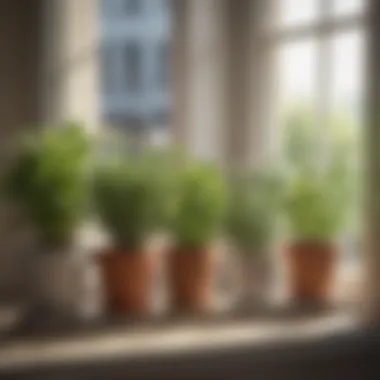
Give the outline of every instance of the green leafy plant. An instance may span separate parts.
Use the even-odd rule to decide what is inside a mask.
[[[280,202],[283,185],[281,177],[273,171],[264,171],[251,174],[243,174],[233,175],[229,182],[229,206],[227,222],[227,231],[233,242],[241,253],[246,254],[263,254],[267,252],[274,237]]]
[[[339,124],[336,119],[330,132],[330,142],[323,156],[315,154],[319,142],[318,138],[319,134],[318,130],[314,128],[316,124],[312,114],[305,117],[297,119],[303,122],[289,124],[290,129],[285,152],[285,157],[290,168],[290,177],[286,194],[284,201],[285,211],[291,235],[297,240],[326,241],[337,237],[348,222],[354,200],[355,188],[355,166],[352,160],[354,142],[345,131],[349,128],[345,124],[342,129],[341,118]],[[307,130],[307,135],[303,132]]]
[[[301,167],[307,169],[315,164],[315,160],[318,153],[317,150],[320,144],[319,137],[317,133],[316,116],[311,107],[307,104],[298,104],[289,110],[285,116],[284,131],[283,158],[286,165],[291,168],[299,170]]]
[[[202,247],[210,243],[215,236],[219,233],[223,223],[225,215],[227,203],[227,190],[225,181],[221,173],[217,168],[210,164],[196,162],[186,165],[181,174],[179,192],[174,214],[172,225],[172,230],[178,245],[186,247]]]
[[[327,170],[326,172],[318,174],[312,173],[303,173],[295,178],[291,183],[285,205],[291,233],[295,239],[300,240],[325,241],[336,237],[341,231],[347,218],[347,211],[348,195],[347,191],[333,174],[334,170]]]
[[[95,206],[104,225],[112,237],[116,248],[126,252],[141,248],[149,234],[168,223],[170,213],[173,209],[175,177],[174,172],[169,170],[168,155],[162,152],[151,152],[142,153],[136,156],[121,155],[103,163],[95,168],[93,184]]]
[[[16,156],[10,168],[5,177],[4,185],[7,196],[19,205],[26,216],[37,230],[42,244],[49,247],[65,245],[71,242],[75,230],[85,211],[88,192],[86,171],[87,157],[89,150],[89,140],[82,126],[72,123],[68,123],[57,127],[47,128],[36,134],[30,134],[22,138],[17,148]]]

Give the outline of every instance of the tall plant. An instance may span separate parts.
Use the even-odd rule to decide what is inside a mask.
[[[173,172],[169,170],[168,155],[164,152],[146,151],[132,157],[125,154],[114,157],[98,165],[95,169],[93,184],[95,206],[104,225],[112,237],[116,248],[122,251],[133,251],[139,248],[144,244],[145,240],[153,231],[168,224],[169,214],[173,208],[175,177]]]
[[[89,140],[82,126],[72,123],[68,123],[54,128],[47,128],[38,133],[28,135],[23,137],[17,148],[16,156],[5,178],[5,189],[7,196],[17,203],[31,223],[36,227],[42,244],[50,247],[69,244],[73,237],[75,230],[85,211],[87,198],[87,192],[86,161],[89,150]]]

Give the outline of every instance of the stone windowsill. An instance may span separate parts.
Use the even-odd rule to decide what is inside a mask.
[[[79,364],[119,359],[125,360],[146,357],[159,357],[184,355],[204,350],[212,351],[230,348],[259,347],[269,344],[282,344],[317,340],[332,337],[336,334],[353,331],[358,327],[358,321],[353,317],[341,312],[336,311],[323,315],[287,320],[256,320],[240,322],[233,322],[203,326],[199,324],[184,324],[180,326],[173,326],[156,330],[148,330],[142,327],[134,330],[121,328],[116,331],[85,335],[80,337],[67,337],[43,339],[37,338],[4,342],[0,348],[0,371],[25,370],[55,365]]]

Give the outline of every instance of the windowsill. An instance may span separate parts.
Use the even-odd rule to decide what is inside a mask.
[[[216,324],[184,323],[180,325],[157,329],[147,329],[142,327],[132,330],[126,327],[112,331],[67,337],[52,337],[42,340],[37,337],[4,342],[0,349],[0,370],[24,370],[63,365],[80,365],[94,362],[98,363],[121,359],[125,361],[148,357],[161,358],[177,358],[199,352],[218,352],[227,349],[254,348],[259,349],[268,345],[278,345],[316,341],[355,331],[359,326],[358,321],[344,312],[335,310],[321,315],[307,316],[300,318],[255,319],[240,321],[228,321]]]
[[[295,343],[305,344],[323,342],[328,338],[350,335],[359,329],[360,325],[357,319],[353,316],[358,307],[357,303],[361,277],[358,265],[342,267],[337,278],[336,296],[331,301],[332,307],[323,309],[299,309],[282,302],[266,307],[251,309],[237,307],[233,312],[219,314],[197,319],[178,317],[161,317],[145,321],[120,320],[86,321],[79,324],[71,321],[51,320],[42,315],[38,316],[32,324],[13,332],[6,339],[2,339],[0,350],[0,371],[26,371],[43,368],[90,365],[95,362],[100,365],[119,360],[128,365],[138,359],[151,363],[150,358],[173,361],[204,353],[222,353],[229,349],[250,352],[264,352],[265,348],[283,346],[289,348]],[[4,316],[6,321],[14,318],[12,313]]]

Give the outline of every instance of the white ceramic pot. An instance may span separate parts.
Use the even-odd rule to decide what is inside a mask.
[[[96,266],[90,256],[86,255],[81,252],[56,250],[56,251],[35,254],[33,284],[34,302],[46,309],[57,313],[74,316],[85,317],[95,317],[101,312],[101,302],[100,281]]]

